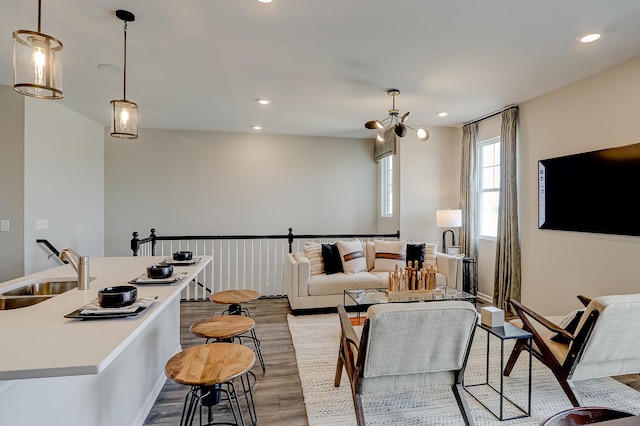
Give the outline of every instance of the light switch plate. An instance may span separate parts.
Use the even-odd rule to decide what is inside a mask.
[[[38,230],[48,229],[48,219],[37,219],[35,223],[35,227],[37,231]]]
[[[3,232],[9,232],[10,230],[10,221],[8,220],[0,220],[0,231]]]

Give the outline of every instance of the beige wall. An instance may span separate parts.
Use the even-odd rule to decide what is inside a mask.
[[[149,228],[156,228],[159,235],[226,235],[285,234],[290,226],[297,233],[368,233],[376,231],[376,184],[377,164],[373,162],[373,148],[371,140],[252,134],[142,129],[138,141],[118,141],[105,134],[105,235],[105,254],[110,255],[130,255],[129,241],[134,230],[147,237]]]
[[[24,168],[24,267],[26,275],[60,265],[55,258],[47,259],[49,251],[36,243],[37,238],[47,239],[59,249],[71,247],[83,255],[100,256],[104,255],[104,169],[103,126],[67,108],[58,102],[25,97]],[[36,229],[37,219],[48,219],[48,229]]]
[[[443,229],[436,227],[436,209],[459,208],[461,153],[461,129],[440,127],[429,127],[430,137],[426,142],[421,141],[411,133],[401,140],[399,148],[400,154],[400,228],[402,239],[433,242],[441,242]]]
[[[537,165],[539,160],[563,155],[640,142],[640,127],[637,123],[640,112],[640,86],[637,81],[640,74],[640,57],[601,73],[521,105],[520,114],[520,187],[522,255],[522,301],[544,314],[559,314],[579,306],[574,295],[583,294],[591,297],[608,294],[640,293],[640,282],[636,268],[640,255],[640,237],[582,233],[538,229],[537,213]],[[630,197],[639,198],[638,182],[628,182]],[[594,193],[594,202],[598,202],[598,196]]]
[[[10,221],[10,232],[0,232],[0,282],[12,279],[23,275],[24,267],[24,151],[23,147],[24,133],[24,96],[18,94],[10,87],[0,85],[0,219]]]

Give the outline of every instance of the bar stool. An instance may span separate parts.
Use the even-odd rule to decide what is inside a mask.
[[[255,354],[250,348],[234,343],[216,343],[195,346],[181,351],[175,355],[166,363],[165,370],[167,377],[177,383],[191,386],[191,390],[186,394],[180,425],[184,426],[193,424],[197,405],[199,402],[199,421],[202,426],[202,407],[208,407],[207,425],[245,425],[237,391],[233,379],[240,378],[242,386],[241,395],[244,395],[252,425],[257,425],[257,418],[252,393],[252,389],[256,382],[255,376],[250,370],[255,362]],[[225,422],[213,422],[212,407],[222,400],[222,394],[224,394],[224,400],[229,402],[229,406],[235,423]]]
[[[252,341],[254,346],[254,350],[260,362],[263,373],[265,372],[265,366],[260,347],[260,341],[256,338],[254,327],[256,322],[249,317],[238,315],[226,315],[222,316],[215,316],[201,320],[191,325],[190,331],[195,335],[206,339],[206,343],[213,342],[227,342],[232,343],[236,338],[240,344],[243,344],[243,339],[247,339]],[[249,331],[249,335],[245,334]]]
[[[214,293],[210,296],[210,300],[215,303],[229,305],[228,309],[223,312],[223,314],[227,313],[231,315],[238,315],[243,314],[250,317],[249,311],[241,306],[242,303],[246,303],[261,297],[258,292],[251,290],[228,290]]]

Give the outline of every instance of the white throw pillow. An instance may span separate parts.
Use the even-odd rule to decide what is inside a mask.
[[[338,241],[337,244],[341,258],[344,272],[348,274],[361,272],[367,270],[366,258],[361,241],[357,239],[352,241]]]
[[[313,275],[324,274],[324,265],[322,255],[322,247],[320,243],[312,242],[306,242],[303,247],[305,255],[310,261],[311,269],[310,274]]]
[[[406,268],[406,241],[388,241],[374,240],[375,248],[375,264],[374,271],[379,272],[394,272],[396,264],[400,270]]]
[[[370,271],[374,269],[375,265],[375,245],[373,241],[367,241],[365,245],[365,250],[367,267],[367,271]]]
[[[426,243],[425,246],[425,257],[424,264],[422,265],[429,266],[437,266],[436,257],[437,250],[438,246],[438,243]]]

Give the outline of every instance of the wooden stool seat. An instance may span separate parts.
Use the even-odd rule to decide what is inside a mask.
[[[208,339],[230,339],[247,332],[255,327],[255,321],[249,317],[234,315],[227,315],[208,318],[201,320],[191,325],[190,330],[196,336]]]
[[[229,343],[214,343],[195,346],[181,351],[170,359],[165,366],[166,375],[172,380],[180,384],[195,386],[210,386],[227,382],[249,371],[255,363],[256,356],[250,348],[239,344]]]
[[[214,293],[210,296],[210,300],[215,303],[222,304],[240,304],[252,301],[260,297],[260,293],[252,290],[227,290],[223,291]]]

